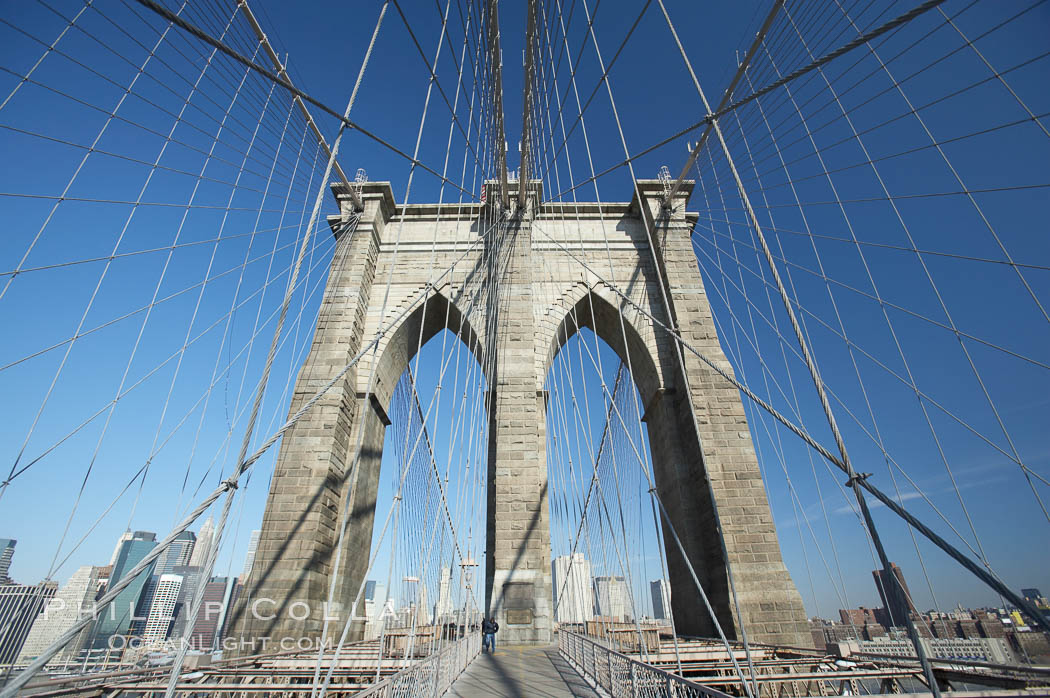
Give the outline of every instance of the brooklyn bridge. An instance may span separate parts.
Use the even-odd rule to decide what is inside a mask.
[[[748,3],[692,3],[679,0],[466,0],[278,3],[266,0],[31,0],[0,6],[0,222],[1,347],[0,556],[0,695],[577,696],[1047,695],[1050,691],[1050,511],[1050,242],[1045,221],[1050,198],[1050,8],[1044,0],[767,0]]]

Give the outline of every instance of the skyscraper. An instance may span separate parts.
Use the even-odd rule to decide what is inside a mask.
[[[12,583],[9,573],[10,566],[12,562],[14,551],[17,541],[13,539],[4,538],[0,538],[0,584],[8,584]]]
[[[152,566],[148,566],[105,608],[100,610],[99,617],[95,625],[92,647],[104,649],[108,647],[111,636],[128,632],[135,617],[135,611],[139,605],[144,587],[152,574]],[[123,579],[156,545],[155,533],[137,530],[127,540],[122,540],[109,582],[110,587]]]
[[[420,585],[419,578],[412,576],[405,576],[402,580],[402,588],[399,600],[399,604],[400,608],[411,608],[417,603],[418,591]]]
[[[224,621],[232,587],[229,579],[225,577],[214,577],[207,581],[198,576],[195,586],[205,583],[201,604],[191,631],[189,624],[193,593],[180,594],[178,603],[179,607],[175,626],[171,634],[171,639],[176,642],[187,641],[193,650],[211,651],[217,636]],[[181,568],[195,570],[199,576],[199,568]]]
[[[175,568],[187,565],[195,546],[196,534],[189,531],[185,531],[177,535],[168,548],[158,558],[155,564],[151,578],[145,583],[136,614],[138,618],[133,627],[133,632],[140,635],[145,629],[148,617],[152,614],[152,609],[161,576],[175,574]]]
[[[43,613],[34,622],[25,641],[18,659],[17,664],[27,664],[38,656],[81,618],[81,614],[91,613],[97,592],[100,575],[108,573],[108,567],[81,566],[58,591]],[[49,662],[49,666],[61,664],[75,659],[90,634],[90,625],[72,640]]]
[[[144,643],[148,644],[157,642],[166,639],[170,631],[174,615],[175,605],[183,580],[182,576],[171,574],[164,574],[157,577],[156,588],[149,609],[142,636]]]
[[[150,575],[144,582],[133,616],[130,628],[129,635],[142,636],[159,581],[158,575]]]
[[[908,614],[917,612],[900,568],[894,563],[890,563],[891,571],[899,585],[894,583],[885,570],[873,570],[872,572],[880,597],[885,608],[890,617],[890,625],[900,627],[906,625]]]
[[[0,665],[12,663],[18,658],[28,634],[46,605],[54,596],[59,585],[52,581],[46,581],[36,585],[7,584],[0,585]]]
[[[99,567],[98,578],[95,591],[95,597],[98,598],[108,586],[110,577],[112,576],[113,568],[112,564],[101,567]]]
[[[376,582],[373,580],[366,580],[362,602],[362,607],[358,612],[359,615],[363,615],[366,620],[366,635],[365,639],[371,639],[370,631],[376,612],[375,598]]]
[[[183,578],[176,602],[173,627],[170,636],[173,640],[178,640],[186,636],[189,615],[194,595],[201,581],[202,569],[195,566],[179,566],[174,569],[174,573]]]
[[[633,620],[631,600],[625,579],[621,576],[597,576],[594,581],[598,615],[620,621],[629,621]]]
[[[210,515],[202,525],[200,531],[197,535],[197,540],[188,564],[195,567],[204,567],[206,563],[213,544],[214,530],[214,523]]]
[[[450,614],[452,610],[452,605],[450,593],[451,579],[451,567],[442,567],[439,582],[438,598],[434,610],[435,621],[439,621],[444,617]]]
[[[382,613],[387,602],[387,589],[385,584],[372,580],[366,582],[364,598],[364,614],[369,621],[376,621]]]
[[[194,549],[197,535],[190,531],[184,531],[176,536],[167,550],[157,559],[153,573],[158,576],[172,574],[175,567],[187,565]]]
[[[554,601],[557,610],[556,621],[563,623],[582,623],[592,619],[594,611],[594,590],[592,584],[590,562],[580,553],[576,553],[571,556],[559,556],[552,563],[552,577]]]
[[[420,583],[418,589],[418,598],[416,602],[416,623],[423,625],[431,623],[431,610],[428,601],[427,587],[424,583]]]
[[[217,626],[213,642],[213,648],[217,648],[221,646],[222,640],[226,637],[230,620],[232,616],[230,612],[237,602],[243,586],[237,578],[230,578],[225,587],[225,593],[222,603],[222,611],[218,619]],[[214,577],[213,582],[217,580]]]
[[[430,610],[428,606],[426,585],[417,577],[407,576],[402,579],[402,592],[400,600],[401,610],[405,612],[404,617],[410,624],[414,615],[416,624],[428,624],[430,620]]]
[[[259,541],[261,530],[256,530],[252,531],[250,538],[245,560],[244,567],[241,576],[242,583],[246,582],[253,566]]]
[[[122,533],[116,545],[108,566],[114,566],[121,551],[123,543],[126,541],[131,540],[133,535],[130,529],[129,529]]]
[[[670,590],[669,583],[664,579],[650,581],[650,589],[652,598],[653,610],[653,617],[656,619],[670,620]]]

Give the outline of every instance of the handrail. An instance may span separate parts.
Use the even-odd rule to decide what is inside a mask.
[[[59,687],[82,682],[105,683],[112,678],[170,672],[171,665],[162,665],[80,673],[73,673],[59,676],[40,674],[24,686],[24,690]],[[265,653],[225,659],[201,666],[201,670],[214,671],[258,661],[279,658],[304,653],[297,649]],[[80,662],[74,662],[72,666],[80,666]]]
[[[465,636],[436,652],[357,694],[355,698],[433,698],[442,696],[465,669],[480,654],[481,634],[467,630]]]
[[[558,634],[559,652],[582,676],[597,688],[611,696],[629,696],[636,698],[651,696],[667,696],[675,698],[731,698],[728,694],[689,680],[670,672],[652,666],[603,645],[590,638],[561,629]]]

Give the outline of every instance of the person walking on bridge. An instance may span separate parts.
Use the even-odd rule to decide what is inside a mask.
[[[499,629],[499,625],[493,616],[484,620],[482,624],[483,642],[482,652],[489,648],[494,654],[495,648],[495,635]]]

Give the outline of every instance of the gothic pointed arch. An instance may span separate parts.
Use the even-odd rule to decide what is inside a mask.
[[[422,346],[446,329],[466,345],[485,371],[482,341],[471,322],[472,309],[468,300],[465,311],[453,295],[451,286],[447,284],[438,289],[432,290],[424,300],[417,301],[410,312],[405,316],[381,338],[377,348],[378,360],[372,393],[384,410],[388,408],[392,393],[397,382]],[[359,375],[359,390],[366,390],[371,365],[366,363]]]
[[[648,404],[662,386],[662,373],[651,332],[644,332],[651,326],[647,318],[639,318],[639,314],[603,283],[575,285],[561,300],[557,307],[563,314],[559,322],[554,326],[541,376],[546,376],[556,357],[568,340],[582,329],[588,328],[612,348],[624,363],[631,368],[633,377],[644,404]]]

